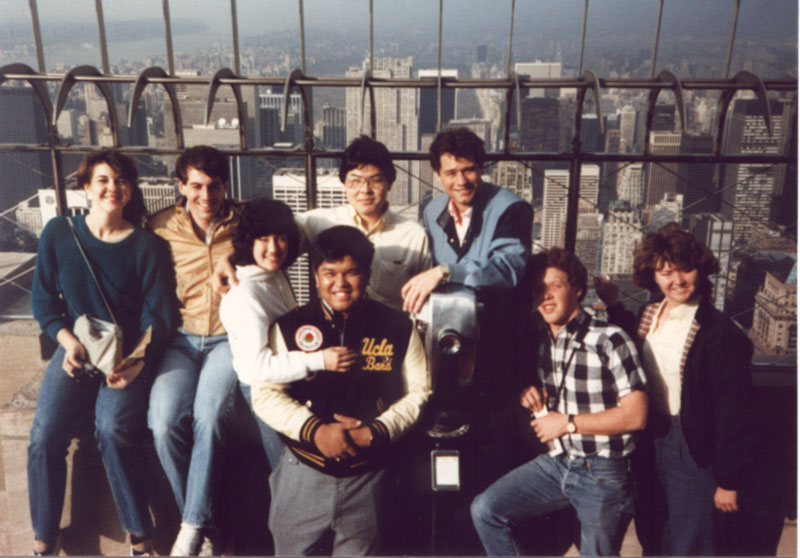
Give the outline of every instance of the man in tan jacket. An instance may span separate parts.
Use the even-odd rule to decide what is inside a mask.
[[[158,213],[150,220],[149,228],[170,243],[177,280],[177,293],[181,306],[182,325],[162,360],[152,386],[148,419],[160,461],[170,483],[182,516],[181,529],[171,551],[171,555],[219,554],[215,524],[216,477],[220,463],[224,415],[237,382],[227,336],[220,319],[219,311],[221,296],[213,291],[210,280],[215,264],[232,253],[234,228],[238,220],[238,208],[225,198],[229,173],[228,160],[218,150],[207,146],[196,146],[185,151],[177,160],[176,169],[182,199],[174,206]]]

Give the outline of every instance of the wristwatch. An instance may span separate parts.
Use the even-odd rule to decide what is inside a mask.
[[[566,429],[569,434],[573,434],[577,432],[577,427],[574,421],[574,415],[570,414],[569,416],[568,414],[568,421]]]
[[[443,275],[442,282],[445,283],[449,281],[450,275],[450,270],[448,265],[446,264],[441,264],[438,266]]]

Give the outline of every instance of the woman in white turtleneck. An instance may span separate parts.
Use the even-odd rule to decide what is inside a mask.
[[[290,209],[286,204],[265,197],[247,202],[241,216],[234,240],[234,262],[239,283],[224,296],[220,308],[221,320],[227,332],[233,357],[233,364],[243,395],[252,408],[250,386],[255,382],[288,383],[303,379],[320,370],[347,371],[356,358],[355,353],[345,347],[335,347],[313,352],[292,351],[278,355],[273,354],[268,344],[269,329],[274,321],[297,306],[285,269],[296,260],[299,250],[299,232]],[[267,457],[272,467],[277,464],[283,445],[275,432],[265,423],[256,417]]]

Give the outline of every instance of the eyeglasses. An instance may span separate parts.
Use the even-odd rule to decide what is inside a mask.
[[[386,181],[382,174],[377,174],[369,177],[353,176],[346,178],[345,187],[351,191],[357,191],[367,185],[374,190],[380,190],[386,187]]]

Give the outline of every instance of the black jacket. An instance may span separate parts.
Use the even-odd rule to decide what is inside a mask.
[[[681,430],[693,458],[700,467],[711,466],[718,486],[730,490],[740,490],[747,482],[753,469],[755,442],[752,406],[753,394],[750,372],[753,345],[744,332],[703,298],[694,317],[699,327],[687,355],[683,375],[680,416]],[[657,434],[663,429],[663,417],[651,417],[650,423]],[[676,350],[684,349],[676,345]]]

